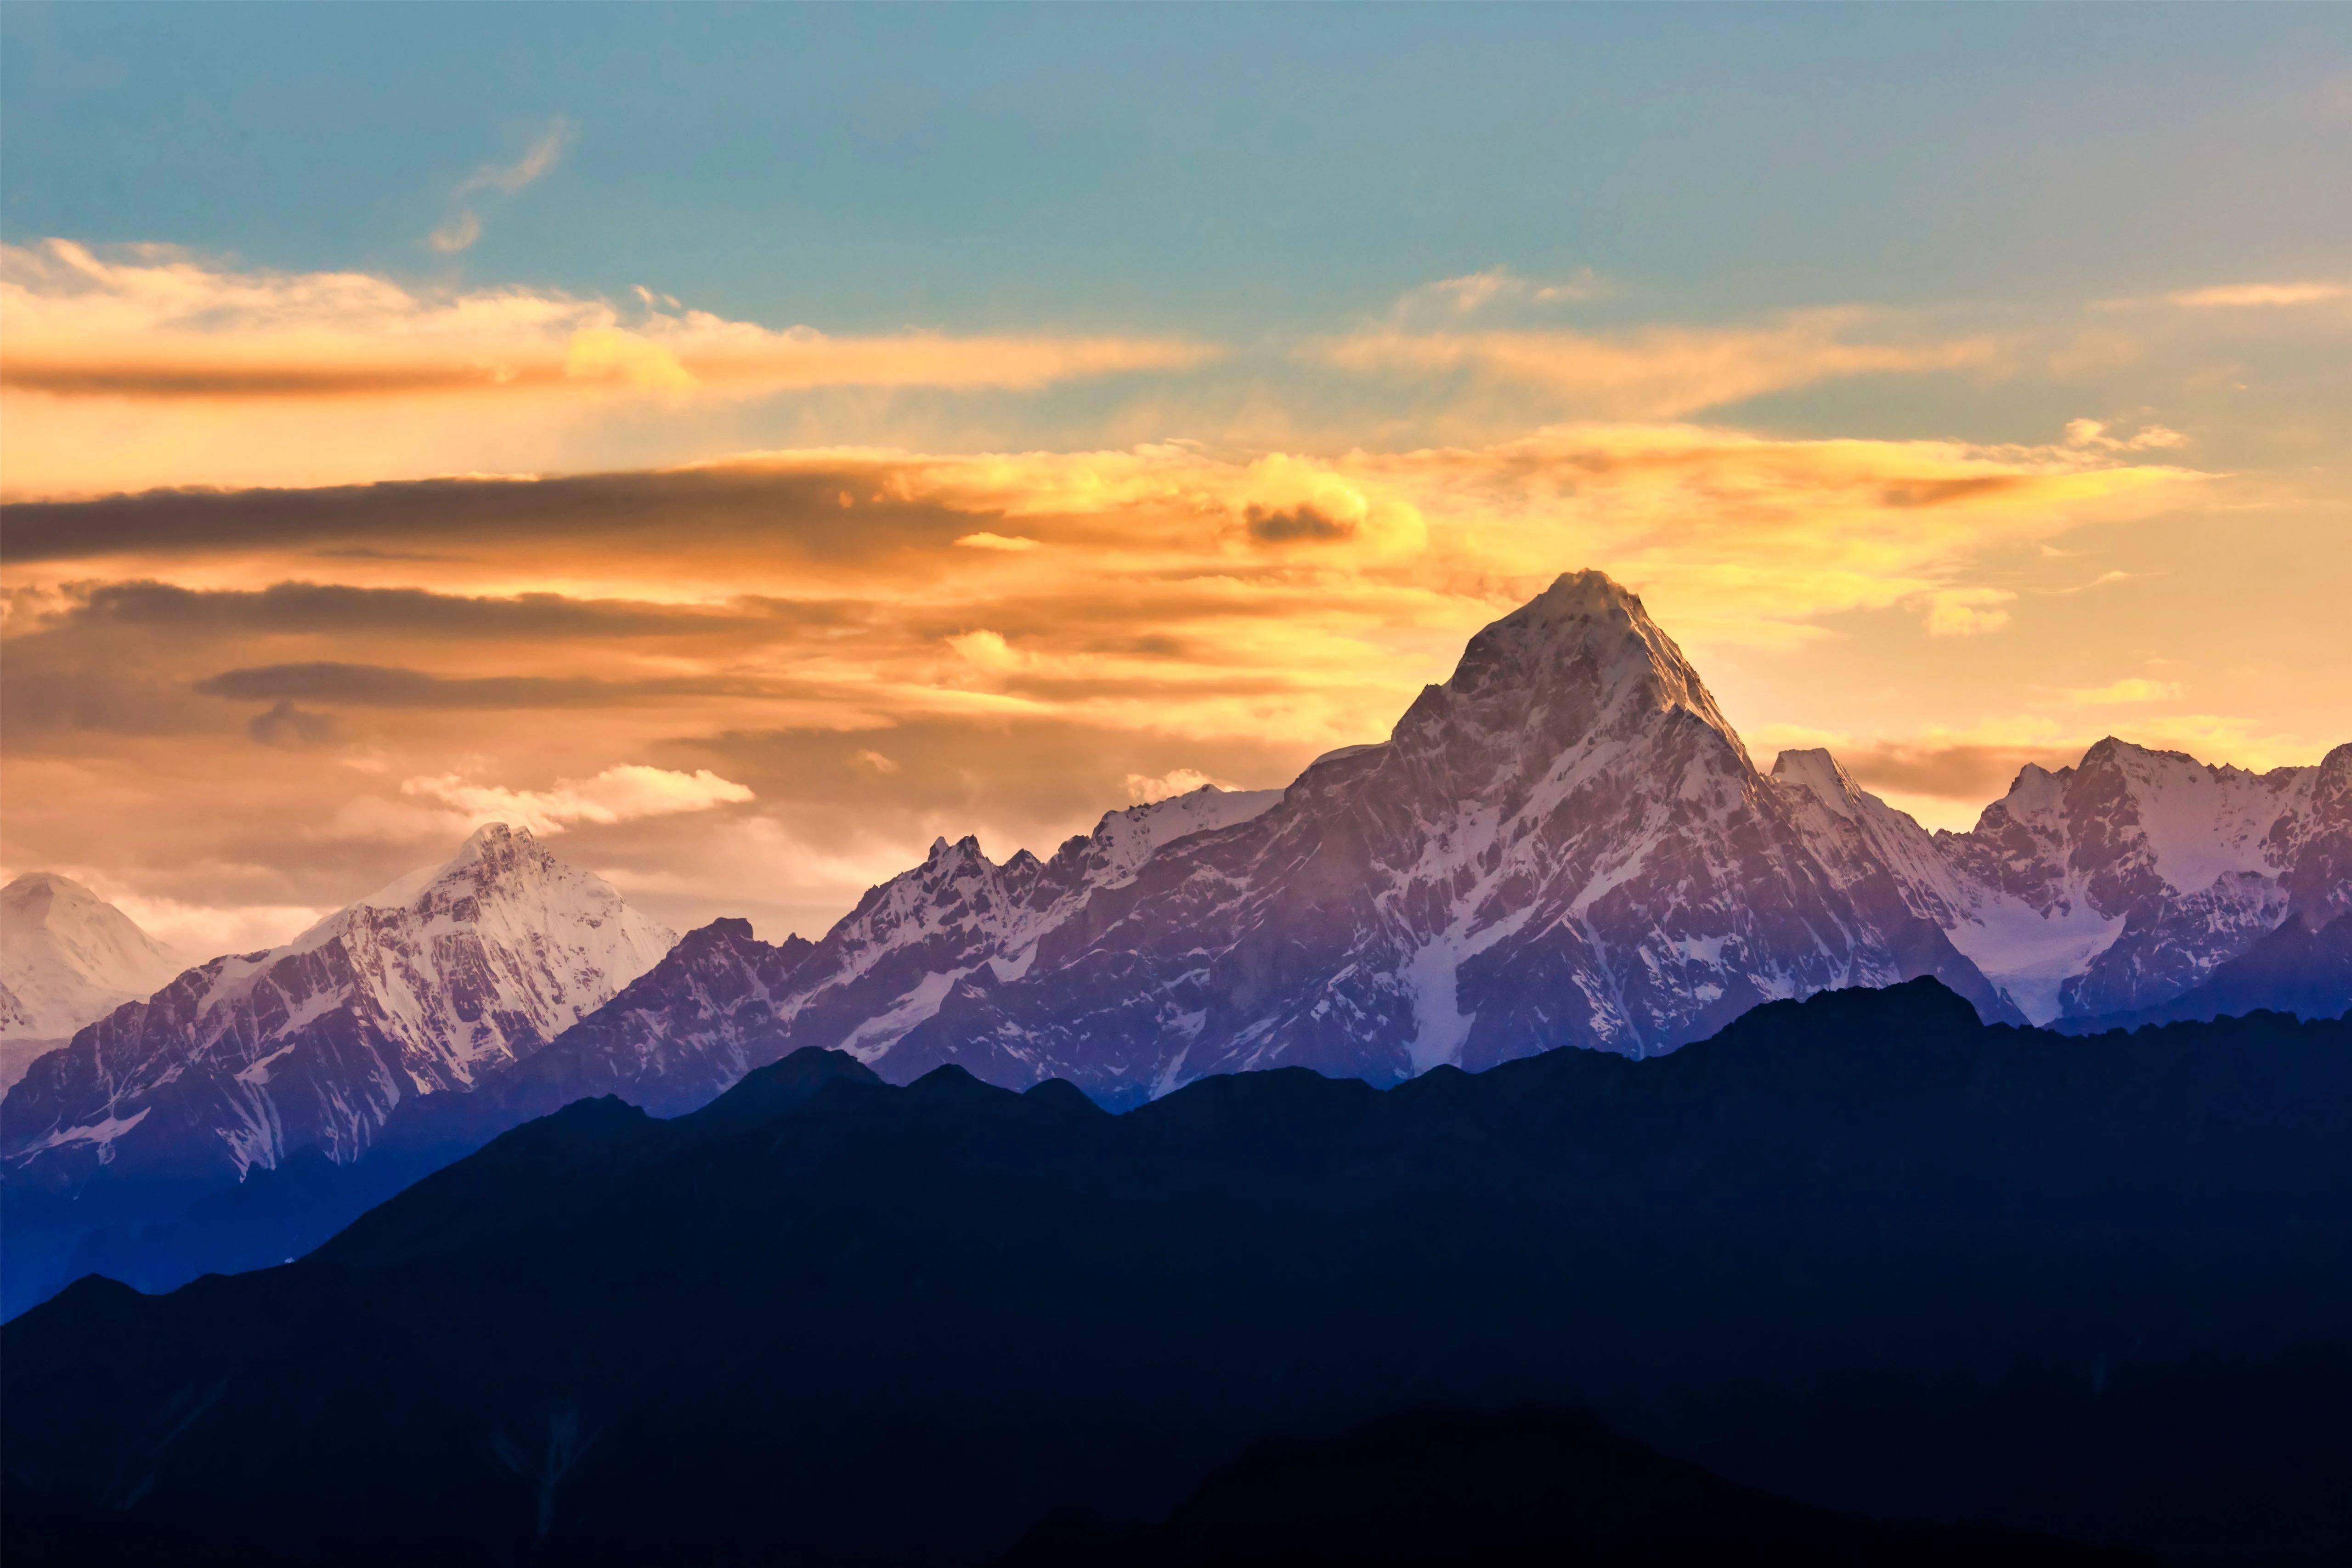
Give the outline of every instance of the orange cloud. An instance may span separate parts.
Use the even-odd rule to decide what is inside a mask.
[[[1144,804],[1195,792],[1207,786],[1230,791],[1246,787],[1214,776],[1195,768],[1179,767],[1160,777],[1129,773],[1125,780],[1129,799],[1135,804]]]
[[[2069,421],[2065,427],[2065,439],[2068,446],[2112,452],[2178,448],[2188,445],[2188,437],[2160,425],[2146,425],[2128,437],[2114,434],[2107,423],[2085,417]]]
[[[2174,292],[2166,297],[2170,303],[2193,308],[2237,308],[2285,307],[2330,302],[2352,296],[2352,285],[2329,281],[2297,281],[2214,286]]]
[[[849,728],[919,712],[1055,712],[1187,735],[1248,733],[1268,725],[1337,743],[1375,723],[1406,670],[1573,563],[1595,564],[1638,586],[1694,645],[1787,647],[1818,636],[1823,616],[1910,605],[1939,634],[1995,630],[2017,592],[1968,579],[1986,555],[2095,521],[2126,521],[2198,476],[2063,447],[1995,449],[1923,442],[1790,441],[1699,426],[1565,426],[1489,446],[1229,458],[1172,443],[1119,451],[949,456],[847,450],[772,453],[658,472],[210,494],[183,491],[6,508],[0,555],[25,597],[17,668],[55,672],[46,708],[21,686],[21,732],[38,734],[87,661],[65,650],[110,636],[181,642],[209,627],[240,653],[189,676],[200,696],[290,710],[270,731],[299,739],[338,733],[317,715],[339,710],[459,712],[787,705]],[[287,561],[309,577],[331,563],[341,584],[293,580]],[[493,669],[475,651],[432,638],[499,646]],[[543,633],[545,660],[520,645]],[[672,605],[645,604],[650,582]]]
[[[0,311],[7,334],[0,386],[62,397],[267,399],[500,393],[614,384],[670,390],[706,385],[743,393],[829,385],[1032,388],[1073,376],[1199,363],[1211,351],[1185,342],[1116,338],[954,337],[925,333],[836,339],[803,326],[777,331],[699,311],[646,308],[629,321],[605,301],[511,290],[428,298],[370,275],[230,273],[155,247],[111,262],[65,240],[33,247],[0,247]]]
[[[2124,678],[2099,687],[2066,689],[2055,694],[2061,701],[2074,707],[2099,707],[2137,704],[2172,700],[2181,696],[2182,689],[2179,683],[2139,678]]]
[[[752,790],[702,768],[690,773],[636,764],[625,764],[608,768],[587,780],[559,780],[551,789],[535,791],[480,784],[456,774],[409,778],[400,785],[404,795],[437,800],[456,809],[453,829],[461,833],[484,823],[502,822],[551,835],[580,823],[610,825],[647,817],[706,811],[723,805],[746,804],[755,799]]]
[[[0,247],[0,395],[5,395],[6,484],[11,494],[76,493],[160,483],[310,483],[446,472],[478,458],[490,467],[536,467],[582,419],[610,416],[614,401],[739,399],[830,387],[1033,390],[1066,379],[1198,365],[1215,352],[1202,344],[1158,338],[903,334],[838,338],[802,325],[781,331],[674,307],[646,290],[626,314],[610,302],[523,289],[421,293],[368,274],[237,272],[164,247],[136,247],[106,255],[55,238],[36,247]],[[488,422],[478,405],[497,398],[506,412]],[[381,405],[357,418],[345,405]]]
[[[2010,612],[2002,606],[2016,600],[2017,595],[2011,591],[1984,587],[1937,590],[1923,596],[1927,631],[1930,637],[1966,637],[1996,631],[2009,625]]]

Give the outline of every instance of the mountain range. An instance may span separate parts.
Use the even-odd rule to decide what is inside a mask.
[[[485,827],[451,860],[360,902],[272,952],[215,960],[86,1028],[36,1065],[0,1109],[0,1198],[13,1204],[11,1310],[63,1282],[78,1250],[153,1284],[308,1246],[416,1175],[530,1118],[604,1093],[667,1117],[703,1106],[753,1069],[808,1046],[839,1051],[901,1084],[948,1063],[1012,1089],[1059,1078],[1109,1107],[1133,1107],[1214,1073],[1291,1066],[1392,1085],[1447,1064],[1473,1070],[1564,1046],[1647,1058],[1710,1035],[1761,1002],[1934,976],[1990,1021],[2084,1027],[2099,1019],[2156,1018],[2269,942],[2282,957],[2229,992],[2231,1012],[2263,1004],[2324,1008],[2330,991],[2273,972],[2325,960],[2278,933],[2334,931],[2352,910],[2352,744],[2311,765],[2258,774],[2106,739],[2069,769],[2027,768],[1969,833],[1931,832],[1860,787],[1826,751],[1790,751],[1759,770],[1682,652],[1631,595],[1598,573],[1572,574],[1473,637],[1449,679],[1424,689],[1383,742],[1326,754],[1283,791],[1202,791],[1110,814],[1053,853],[992,861],[967,837],[872,890],[822,939],[761,942],[745,921],[719,920],[677,940],[521,832]],[[152,1228],[210,1202],[157,1273],[139,1262]],[[283,1172],[226,1208],[215,1194]]]
[[[82,1238],[112,1224],[153,1222],[300,1152],[347,1166],[367,1151],[393,1109],[417,1097],[466,1089],[560,1035],[675,946],[675,933],[628,907],[604,880],[557,859],[528,834],[492,825],[477,831],[447,863],[412,874],[335,913],[279,948],[214,959],[181,973],[143,1000],[125,1003],[33,1062],[0,1107],[0,1144],[7,1163],[0,1194],[6,1304],[12,1310],[55,1289]]]
[[[1826,752],[1789,752],[1759,772],[1682,654],[1631,595],[1596,573],[1573,575],[1474,637],[1449,681],[1425,689],[1386,742],[1326,755],[1279,795],[1184,797],[1198,814],[1140,856],[1107,853],[1120,815],[1043,863],[1024,852],[998,866],[967,838],[875,890],[820,942],[761,943],[741,921],[705,927],[615,1002],[520,1069],[539,1110],[604,1091],[667,1113],[699,1103],[751,1066],[805,1045],[843,1049],[898,1082],[950,1061],[1009,1088],[1062,1077],[1108,1105],[1133,1105],[1204,1074],[1289,1064],[1391,1084],[1446,1062],[1472,1068],[1566,1045],[1650,1056],[1705,1036],[1761,1001],[1935,975],[1993,1021],[2049,1022],[2149,1007],[2188,992],[2290,918],[2317,927],[2352,910],[2352,744],[2317,764],[2256,774],[2108,739],[2057,773],[2030,766],[1969,833],[1930,832],[1856,785]]]

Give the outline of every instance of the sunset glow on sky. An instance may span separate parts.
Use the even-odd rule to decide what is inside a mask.
[[[1475,631],[1566,570],[1597,566],[1632,586],[1692,657],[1760,763],[1784,745],[1829,745],[1861,782],[1934,826],[1965,826],[2026,762],[2063,764],[2105,733],[2255,769],[2316,762],[2352,725],[2352,10],[724,10],[10,6],[0,17],[1,861],[71,873],[190,952],[258,947],[450,848],[480,821],[525,823],[679,928],[728,913],[812,935],[940,835],[1042,851],[1111,808],[1206,781],[1267,788],[1330,747],[1377,739]]]

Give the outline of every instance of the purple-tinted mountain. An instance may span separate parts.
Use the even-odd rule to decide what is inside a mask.
[[[192,1184],[232,1183],[312,1146],[346,1163],[362,1153],[396,1105],[415,1097],[462,1090],[555,1037],[651,965],[676,942],[671,931],[635,911],[603,880],[557,859],[527,833],[492,825],[478,831],[447,864],[421,870],[337,912],[279,949],[213,959],[79,1031],[67,1046],[38,1059],[0,1108],[0,1147],[11,1185],[71,1193],[102,1173],[118,1182],[146,1175]]]
[[[2201,984],[2179,995],[2148,1009],[2062,1022],[2059,1026],[2071,1034],[2095,1033],[2104,1029],[2242,1016],[2264,1009],[2310,1019],[2342,1018],[2352,1010],[2352,914],[2338,916],[2315,931],[2298,912],[2239,955],[2218,965]]]
[[[1127,886],[1163,847],[1247,821],[1280,800],[1280,791],[1234,792],[1204,787],[1191,794],[1108,814],[1090,835],[1072,837],[1047,861],[1023,851],[998,866],[971,839],[936,842],[923,864],[873,889],[820,942],[761,943],[744,921],[721,920],[690,933],[658,964],[497,1088],[526,1114],[540,1114],[586,1095],[614,1093],[663,1115],[702,1105],[753,1068],[814,1040],[869,1060],[886,1058],[907,1033],[929,1020],[961,984],[1002,983],[1024,973],[1047,934],[1085,919],[1093,896]]]
[[[1933,974],[1995,1020],[2104,1015],[2181,995],[2294,912],[2316,924],[2352,906],[2352,745],[2311,766],[2256,774],[2106,740],[2058,773],[2030,766],[1969,834],[1933,833],[1858,786],[1826,752],[1787,752],[1762,775],[1685,658],[1630,593],[1590,572],[1570,576],[1473,639],[1449,681],[1425,689],[1384,742],[1328,754],[1278,795],[1198,795],[1113,816],[1043,862],[1024,853],[997,866],[968,838],[877,889],[821,942],[769,947],[731,921],[707,928],[607,1009],[515,1073],[533,1111],[607,1090],[664,1111],[698,1105],[751,1067],[804,1045],[845,1050],[898,1082],[949,1061],[1010,1086],[1065,1077],[1110,1103],[1133,1103],[1208,1073],[1286,1064],[1390,1083],[1444,1062],[1475,1067],[1566,1045],[1651,1056],[1703,1036],[1759,1001]]]
[[[1449,680],[1425,689],[1383,742],[1328,753],[1284,791],[1202,791],[1113,813],[1053,853],[992,861],[967,837],[876,889],[818,942],[761,942],[743,921],[715,921],[659,957],[611,893],[567,884],[474,900],[468,855],[426,881],[449,881],[446,931],[414,889],[387,890],[274,955],[216,961],[87,1032],[7,1100],[9,1247],[54,1228],[49,1285],[94,1266],[157,1284],[293,1253],[420,1174],[522,1121],[609,1093],[667,1117],[697,1109],[756,1068],[807,1046],[844,1052],[895,1083],[950,1063],[1006,1087],[1064,1078],[1109,1105],[1135,1104],[1210,1074],[1286,1065],[1391,1084],[1449,1063],[1475,1068],[1564,1046],[1650,1058],[1706,1035],[1760,1002],[1934,975],[1991,1022],[2138,1016],[2198,989],[2292,919],[2316,933],[2352,907],[2352,745],[2311,766],[2256,774],[2105,740],[2071,769],[2028,768],[1969,833],[1932,833],[1858,785],[1826,752],[1787,752],[1761,773],[1687,660],[1632,594],[1593,573],[1570,575],[1473,638]],[[545,854],[517,835],[481,861],[538,865]],[[2248,1005],[2280,1005],[2258,974],[2229,994]],[[309,1149],[310,1163],[255,1185],[243,1178]],[[79,1194],[69,1213],[26,1203],[30,1190]],[[190,1211],[191,1197],[240,1181],[242,1196]]]
[[[2053,772],[2030,765],[1968,834],[1926,833],[1912,819],[1858,790],[1824,752],[1785,753],[1775,774],[1803,787],[1821,804],[1814,816],[1849,823],[1903,885],[1910,906],[1931,919],[2023,1013],[2039,1022],[2132,1012],[2159,1005],[2191,989],[2294,914],[2315,929],[2352,908],[2352,745],[2337,746],[2319,764],[2256,773],[2108,739],[2093,745],[2079,765]]]

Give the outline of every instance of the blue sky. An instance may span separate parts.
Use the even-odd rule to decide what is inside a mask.
[[[515,153],[558,115],[579,127],[561,169],[489,216],[464,274],[605,294],[643,282],[733,317],[856,329],[1136,325],[1244,334],[1375,310],[1413,284],[1503,263],[1535,276],[1589,267],[1635,286],[1616,309],[1698,320],[1818,303],[2011,300],[2179,288],[2255,264],[2295,274],[2334,263],[2352,242],[2352,177],[2342,108],[2352,16],[2341,7],[1176,7],[16,6],[5,12],[4,218],[13,233],[176,242],[274,268],[434,275],[439,260],[417,244],[469,169]]]

